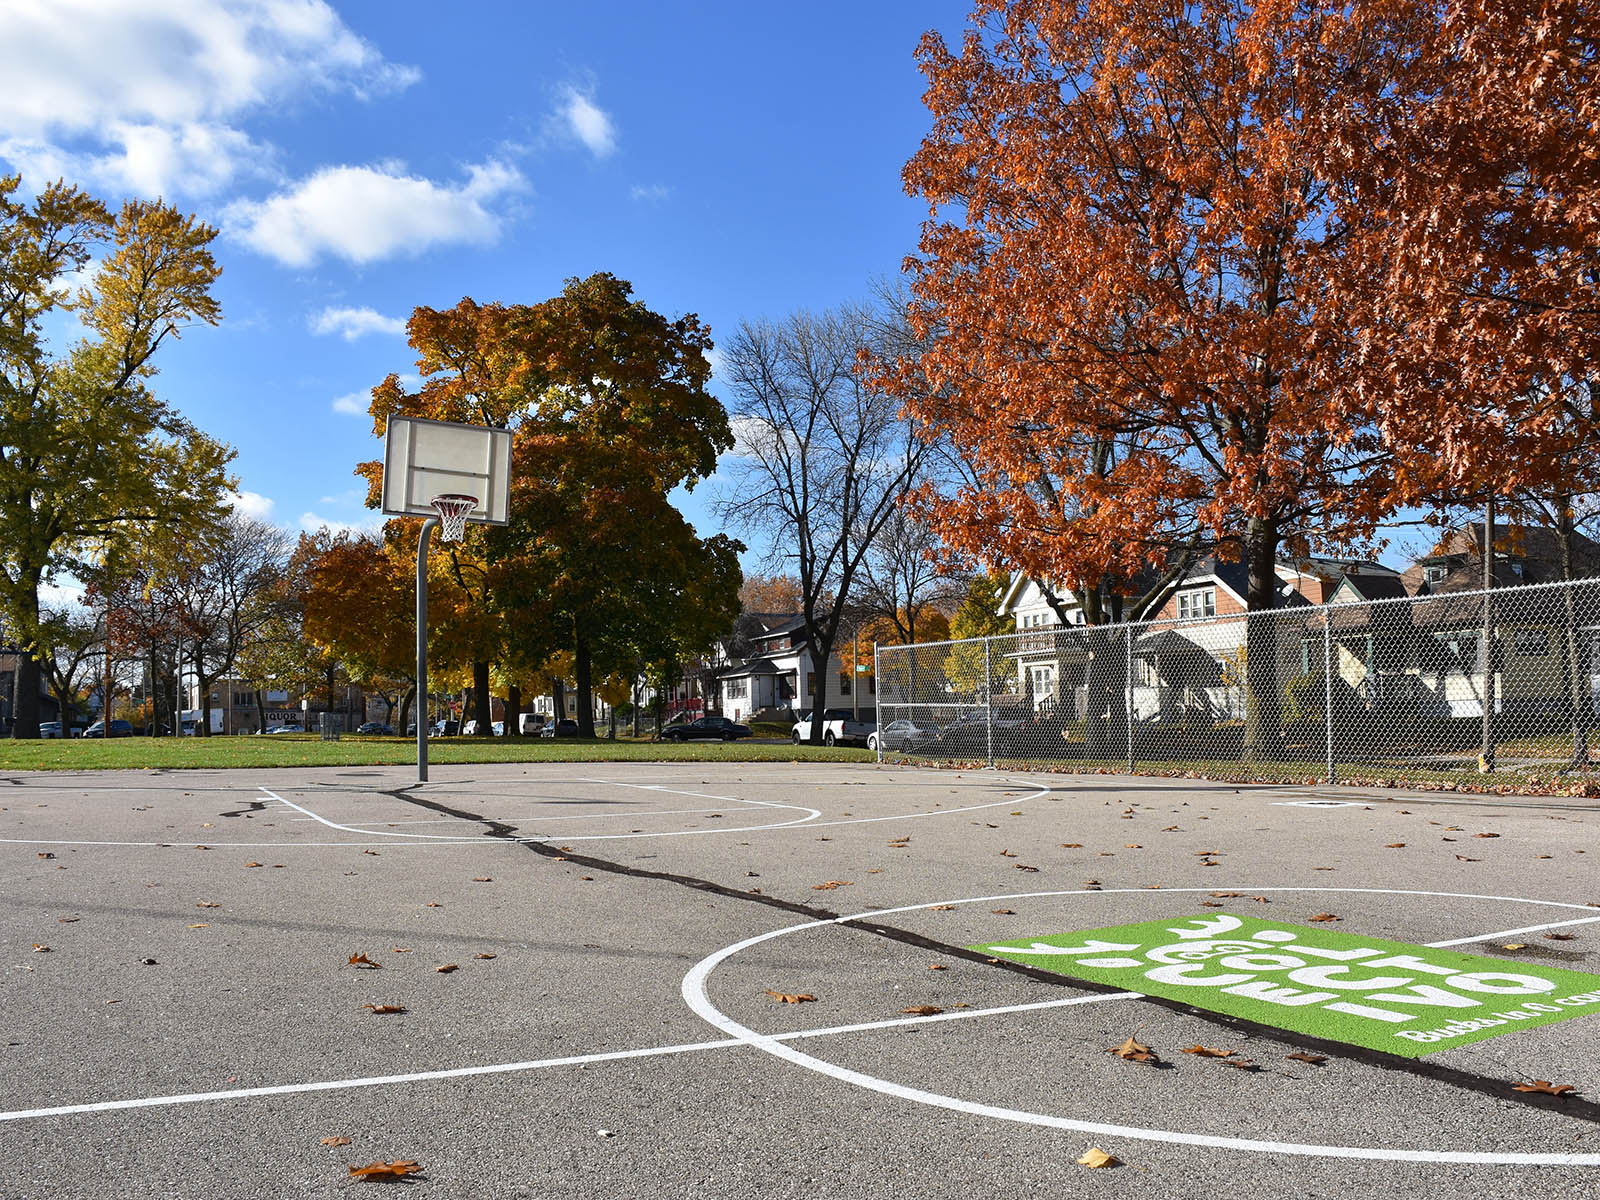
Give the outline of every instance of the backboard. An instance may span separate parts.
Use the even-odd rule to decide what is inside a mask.
[[[468,522],[497,525],[508,524],[512,432],[480,425],[447,422],[391,415],[386,426],[382,512],[391,516],[438,516],[431,503],[435,497],[450,494],[477,496],[477,506],[467,515]]]

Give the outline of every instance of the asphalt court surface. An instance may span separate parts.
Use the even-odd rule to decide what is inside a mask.
[[[451,1197],[1196,1196],[1591,1196],[1600,1180],[1600,1010],[1402,1061],[999,960],[964,947],[1153,921],[1179,928],[1229,912],[1347,935],[1459,950],[1495,960],[1511,978],[1544,966],[1600,975],[1600,808],[1584,801],[1305,790],[1120,777],[1010,775],[865,765],[725,764],[437,765],[427,786],[402,769],[24,774],[0,780],[0,925],[4,938],[0,1098],[0,1196],[325,1196],[373,1187],[347,1171],[374,1161],[415,1160],[421,1171],[390,1186]],[[1107,1052],[1133,1036],[1161,1061],[1131,1062]],[[1096,1145],[1123,1164],[1093,1171],[1074,1161]],[[1577,1089],[1561,1098],[1511,1089],[1537,1079]],[[1231,1052],[1230,1060],[1182,1053],[1194,1045]]]

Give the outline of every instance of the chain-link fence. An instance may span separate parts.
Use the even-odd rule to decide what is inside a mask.
[[[1179,774],[1189,772],[1261,779],[1544,786],[1596,769],[1596,713],[1600,706],[1600,580],[1367,602],[1291,607],[1256,613],[1095,626],[1042,627],[985,639],[877,648],[878,745],[880,756]]]

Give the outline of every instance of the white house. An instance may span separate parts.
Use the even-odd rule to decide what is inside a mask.
[[[875,704],[875,679],[866,674],[859,696],[837,653],[830,655],[827,671],[819,687],[802,619],[794,615],[763,616],[758,619],[761,630],[750,637],[751,652],[743,658],[729,658],[727,642],[717,648],[727,663],[718,670],[718,699],[722,714],[736,721],[748,719],[754,714],[831,707],[852,708],[858,703],[868,712]]]

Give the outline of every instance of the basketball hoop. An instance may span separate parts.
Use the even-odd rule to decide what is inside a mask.
[[[478,506],[478,497],[462,494],[443,494],[433,498],[431,502],[433,508],[438,512],[441,526],[441,540],[447,542],[458,542],[463,538],[467,516]]]

